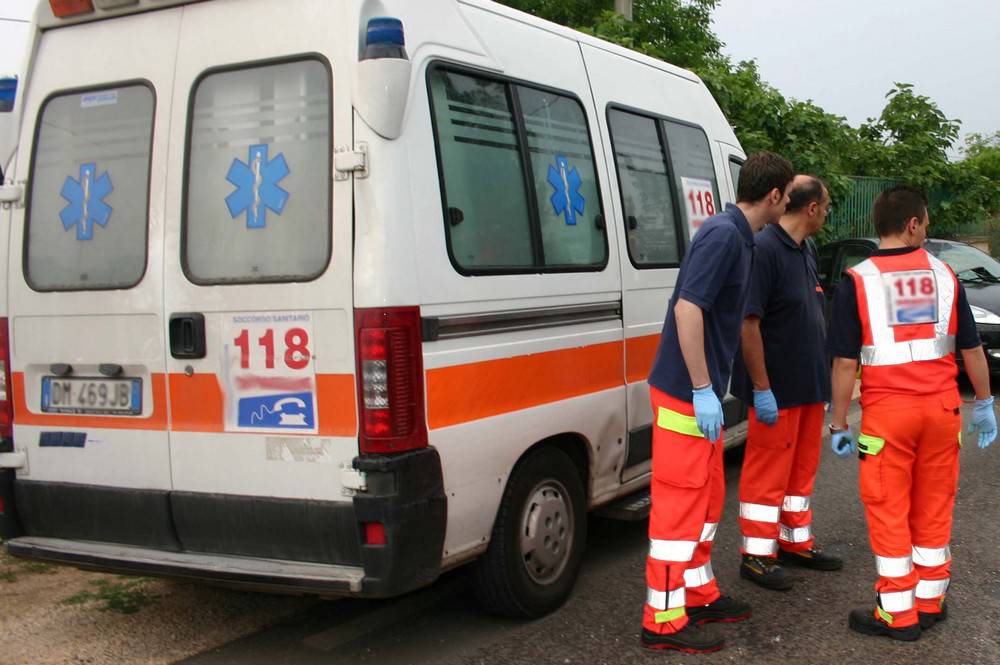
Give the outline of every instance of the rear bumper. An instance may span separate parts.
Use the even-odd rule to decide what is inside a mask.
[[[433,582],[440,572],[447,515],[440,460],[434,448],[392,455],[362,456],[355,459],[354,466],[367,474],[368,491],[355,495],[352,501],[337,502],[131,489],[13,479],[20,521],[28,535],[7,541],[8,552],[22,557],[70,564],[92,570],[204,580],[263,590],[372,597],[394,596]],[[364,543],[364,523],[377,522],[385,526],[386,543],[375,545]]]

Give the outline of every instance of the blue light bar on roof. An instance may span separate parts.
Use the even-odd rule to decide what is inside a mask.
[[[4,77],[0,79],[0,112],[12,112],[16,96],[17,85],[18,81],[17,77]]]
[[[376,17],[368,20],[364,52],[361,60],[384,58],[408,59],[405,49],[405,40],[402,22],[398,19],[390,17]]]

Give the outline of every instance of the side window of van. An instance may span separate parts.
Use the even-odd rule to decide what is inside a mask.
[[[236,69],[209,72],[196,82],[191,101],[182,236],[182,258],[186,276],[197,284],[306,281],[317,278],[325,269],[331,256],[331,86],[329,70],[321,61],[312,58],[288,62],[250,65]]]
[[[624,212],[630,259],[636,267],[666,267],[679,265],[681,248],[673,188],[659,121],[653,118],[613,108],[608,116]]]
[[[743,164],[743,162],[735,158],[730,158],[729,163],[730,174],[732,179],[732,183],[734,190],[734,194],[738,189],[739,179]]]
[[[677,191],[680,196],[680,202],[691,234],[697,231],[704,219],[720,211],[722,207],[709,141],[704,131],[699,127],[664,119],[663,124],[666,134]]]
[[[582,106],[575,98],[563,94],[437,66],[430,69],[429,84],[444,202],[446,232],[452,261],[462,274],[544,272],[550,270],[599,270],[606,264],[608,251],[602,205],[588,126]]]
[[[25,236],[25,278],[32,288],[43,291],[129,288],[139,283],[145,271],[146,257],[150,161],[155,100],[152,88],[142,82],[109,87],[56,94],[46,100],[38,114]]]

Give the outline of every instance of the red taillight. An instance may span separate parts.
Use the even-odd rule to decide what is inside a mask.
[[[0,437],[13,437],[13,404],[11,392],[12,388],[10,368],[10,350],[7,318],[0,318]]]
[[[388,453],[426,447],[428,443],[424,412],[422,353],[419,308],[415,307],[355,310],[358,394],[361,418],[360,449],[362,453]]]
[[[364,523],[365,529],[365,544],[372,545],[385,545],[387,542],[386,538],[385,527],[383,523],[374,522]]]
[[[62,18],[68,17],[80,14],[89,13],[94,11],[92,0],[50,0],[50,6],[55,17]]]

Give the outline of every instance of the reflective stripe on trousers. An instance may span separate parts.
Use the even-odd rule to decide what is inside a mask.
[[[943,565],[951,560],[950,546],[947,545],[939,548],[927,548],[915,546],[912,547],[912,559],[914,564],[924,566],[938,566]]]
[[[761,522],[774,523],[778,523],[780,512],[780,506],[770,506],[762,504],[748,503],[740,502],[740,518]]]
[[[915,602],[915,590],[911,589],[904,591],[879,593],[879,604],[882,609],[888,612],[901,612],[913,609]]]
[[[789,543],[797,543],[806,542],[810,540],[812,536],[811,529],[811,525],[795,528],[789,527],[782,523],[779,528],[780,532],[779,539]]]
[[[782,511],[787,512],[807,512],[810,508],[811,496],[785,496],[782,506]]]
[[[777,554],[778,545],[776,539],[760,538],[744,536],[742,539],[742,548],[746,553],[750,555],[770,557]]]
[[[880,576],[893,578],[898,577],[903,577],[909,574],[913,569],[911,557],[888,557],[876,556],[877,571]]]
[[[711,561],[695,569],[689,569],[684,572],[684,580],[686,587],[695,587],[702,586],[709,583],[714,577]]]
[[[690,541],[668,540],[650,539],[649,557],[660,561],[671,562],[686,562],[691,561],[698,542]]]
[[[924,599],[934,599],[944,595],[949,587],[950,582],[950,578],[946,578],[939,580],[920,580],[916,587],[915,594],[917,598]]]
[[[647,587],[647,595],[646,600],[647,604],[659,611],[663,611],[672,608],[683,608],[685,605],[685,588],[681,587],[671,591],[658,591]]]

